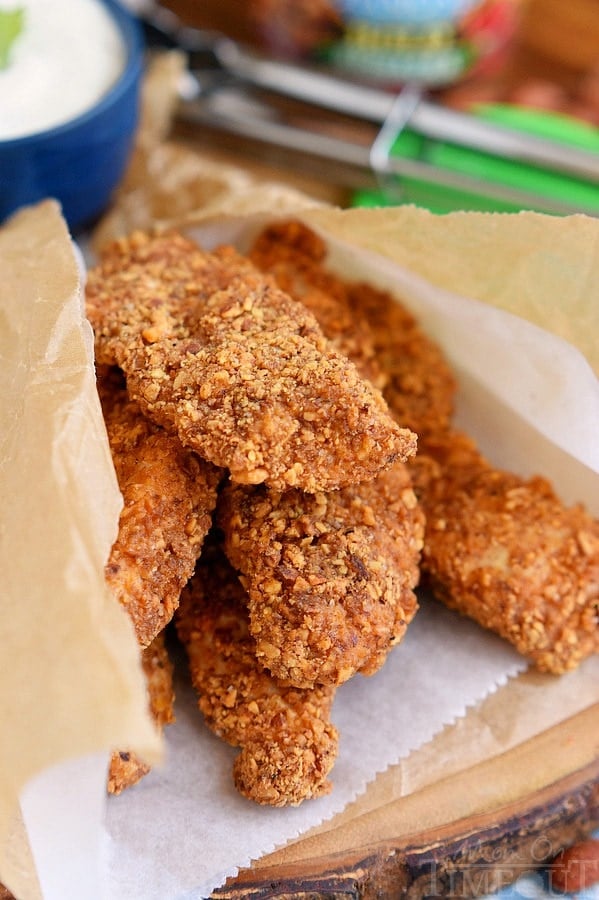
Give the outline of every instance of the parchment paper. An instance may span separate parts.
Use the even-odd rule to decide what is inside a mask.
[[[21,897],[35,896],[37,890],[19,821],[18,796],[29,780],[22,802],[42,880],[46,869],[43,848],[61,845],[64,860],[69,840],[80,841],[88,857],[87,871],[74,867],[73,876],[86,899],[95,897],[99,888],[98,847],[108,749],[133,743],[150,759],[157,758],[160,744],[146,710],[147,703],[136,641],[128,617],[107,593],[102,570],[115,534],[121,504],[95,388],[92,333],[83,316],[79,271],[74,248],[56,203],[49,202],[18,214],[0,230],[0,386],[0,570],[2,574],[0,713],[0,875]],[[48,809],[38,787],[28,779],[66,760],[66,770],[50,779],[64,778],[60,807]],[[73,817],[84,824],[73,833]]]
[[[476,299],[516,314],[562,337],[579,348],[599,375],[599,289],[597,277],[599,254],[597,219],[581,215],[561,218],[534,213],[500,214],[455,212],[441,217],[415,207],[399,207],[394,210],[369,210],[365,217],[361,210],[315,209],[307,214],[311,222],[326,229],[328,233],[395,262],[434,285],[464,296]]]
[[[107,803],[109,898],[200,898],[241,865],[321,823],[362,792],[378,773],[403,758],[414,759],[419,748],[495,690],[509,691],[507,681],[526,665],[507,644],[430,602],[417,617],[403,643],[394,650],[383,670],[371,679],[357,677],[339,691],[333,714],[341,732],[341,755],[333,773],[335,789],[331,796],[291,810],[259,809],[238,797],[231,788],[230,769],[235,752],[207,733],[196,711],[183,664],[179,665],[177,724],[168,728],[166,762],[132,790]],[[356,251],[339,244],[335,260],[352,272],[395,281],[404,300],[419,307],[427,327],[444,343],[461,376],[460,417],[483,438],[489,421],[504,438],[498,446],[491,440],[497,465],[507,458],[518,470],[553,468],[559,491],[585,500],[599,512],[597,459],[588,457],[587,444],[599,417],[599,384],[579,351],[528,321],[459,295],[458,279],[450,285],[452,294],[432,290],[404,269],[390,269],[378,259],[357,259]],[[322,227],[327,216],[344,222],[343,238],[353,244],[384,223],[385,213],[360,212],[350,223],[339,212],[304,209],[304,216]],[[516,217],[489,217],[478,222],[478,233],[485,233],[485,221],[493,231],[494,260],[501,256],[507,273],[511,266],[509,228]],[[583,272],[586,285],[599,284],[599,262],[585,241],[570,243],[569,272]],[[214,230],[218,211],[213,205],[209,219],[211,241],[235,233],[243,241],[243,231],[257,223],[220,218]],[[389,247],[402,240],[402,210],[388,212]],[[525,280],[526,216],[519,220],[519,274]],[[64,853],[56,861],[50,898],[77,896],[57,887]],[[549,285],[532,266],[530,292],[547,295]],[[494,729],[494,747],[509,745],[509,730]],[[590,675],[581,670],[589,699],[597,683],[590,666]],[[486,354],[472,354],[473,341],[488,340]],[[45,693],[30,701],[54,710]],[[539,218],[535,217],[529,244],[532,257]],[[68,852],[84,857],[92,848],[70,846]],[[599,223],[582,221],[583,226],[599,237]],[[58,483],[63,500],[70,495],[72,484]],[[571,293],[580,298],[585,291],[573,285]],[[552,723],[559,714],[559,706],[551,706]],[[533,373],[536,377],[533,394],[527,389]],[[568,298],[563,295],[558,305],[561,311]],[[457,747],[449,754],[456,766]],[[24,653],[20,642],[12,656]],[[98,695],[96,711],[105,709]],[[556,411],[556,384],[561,398]],[[515,364],[525,356],[526,368]],[[563,702],[563,718],[571,712]],[[587,293],[590,306],[598,299]],[[513,376],[506,380],[506,365]]]

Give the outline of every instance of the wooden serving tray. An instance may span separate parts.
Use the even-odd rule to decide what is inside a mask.
[[[408,795],[353,815],[351,810],[335,819],[326,827],[262,859],[212,895],[220,900],[291,898],[298,900],[373,898],[473,897],[484,895],[516,880],[520,875],[542,867],[564,847],[583,839],[599,826],[599,703],[587,709],[500,755],[431,783]],[[376,781],[379,796],[392,793],[385,782],[394,775],[392,769]]]

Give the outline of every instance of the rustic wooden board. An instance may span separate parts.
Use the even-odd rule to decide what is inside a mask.
[[[594,706],[508,752],[356,818],[310,836],[262,859],[212,895],[219,900],[286,898],[301,900],[370,898],[475,897],[493,891],[548,862],[561,848],[577,842],[599,826],[599,705]]]

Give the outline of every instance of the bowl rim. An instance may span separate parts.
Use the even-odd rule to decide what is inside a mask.
[[[100,115],[107,109],[139,79],[143,64],[143,42],[141,25],[132,13],[118,0],[98,0],[103,6],[107,7],[120,33],[124,43],[126,56],[124,68],[114,84],[101,98],[88,109],[71,119],[58,125],[15,138],[0,139],[0,150],[7,150],[23,148],[30,144],[35,144],[41,141],[52,140],[85,124]]]

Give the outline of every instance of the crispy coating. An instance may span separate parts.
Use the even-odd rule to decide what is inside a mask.
[[[419,449],[418,456],[408,464],[415,492],[421,503],[423,503],[434,481],[436,490],[442,490],[443,479],[446,481],[446,490],[450,493],[454,486],[477,474],[482,467],[491,468],[491,464],[482,456],[474,440],[465,433],[457,429],[447,427],[425,437]]]
[[[148,646],[170,620],[178,603],[181,590],[191,576],[205,536],[210,528],[221,472],[182,446],[177,438],[147,420],[111,372],[99,373],[98,384],[114,464],[124,503],[119,522],[119,530],[105,569],[107,584],[132,619],[140,646]]]
[[[217,465],[228,468],[234,481],[245,483],[268,483],[279,490],[294,486],[311,491],[336,488],[373,477],[380,470],[415,453],[416,435],[394,422],[379,391],[359,376],[358,369],[327,341],[311,313],[229,247],[208,255],[178,233],[151,237],[138,233],[109,247],[99,266],[88,274],[87,311],[95,332],[98,361],[117,363],[126,374],[129,393],[153,421],[178,434],[183,444]]]
[[[269,226],[258,236],[250,253],[252,260],[264,270],[272,273],[285,290],[308,305],[318,320],[324,332],[358,366],[365,377],[369,377],[380,387],[396,420],[423,437],[449,425],[453,411],[456,380],[438,345],[426,335],[410,312],[390,293],[363,282],[352,282],[326,270],[327,249],[324,241],[305,225],[297,221],[289,221]]]
[[[526,479],[493,468],[460,432],[449,432],[427,448],[430,467],[420,498],[428,517],[422,566],[434,590],[443,602],[506,638],[540,670],[558,674],[576,667],[584,658],[599,651],[599,524],[579,505],[568,508],[558,499],[549,483],[541,477]]]
[[[164,634],[162,631],[141,654],[142,667],[147,683],[150,712],[158,728],[162,730],[167,725],[175,721],[174,709],[173,668],[164,639]],[[146,764],[131,750],[113,752],[110,764],[107,787],[109,793],[116,794],[138,782],[150,771],[150,767]]]
[[[316,683],[340,684],[357,672],[368,675],[379,669],[391,647],[400,641],[417,609],[414,589],[418,581],[424,522],[405,465],[399,463],[370,482],[340,491],[310,495],[294,490],[282,494],[263,488],[227,485],[219,498],[217,520],[224,533],[226,554],[234,566],[243,573],[249,596],[250,630],[256,641],[256,656],[274,675],[306,688]]]
[[[274,276],[281,289],[303,303],[314,315],[327,338],[334,344],[339,351],[354,362],[363,377],[367,378],[381,390],[386,386],[388,379],[377,358],[374,338],[367,317],[349,303],[348,288],[342,280],[326,269],[325,264],[327,249],[323,240],[314,232],[298,221],[288,221],[267,226],[257,237],[249,253],[249,257],[258,268]]]
[[[457,381],[439,346],[426,335],[410,312],[389,293],[366,283],[349,286],[350,302],[368,318],[374,336],[378,360],[387,377],[384,396],[395,418],[410,428],[415,428],[421,441],[449,426],[454,410],[454,401]]]
[[[255,652],[255,643],[249,633],[245,590],[219,547],[212,546],[205,549],[193,580],[185,591],[176,618],[178,632],[188,655],[192,681],[199,695],[199,707],[209,727],[226,742],[242,748],[234,763],[234,780],[237,788],[244,796],[261,804],[276,806],[296,805],[306,799],[328,793],[332,787],[328,777],[337,755],[338,733],[329,720],[334,694],[333,687],[319,687],[309,690],[298,689],[274,678],[259,664]]]

